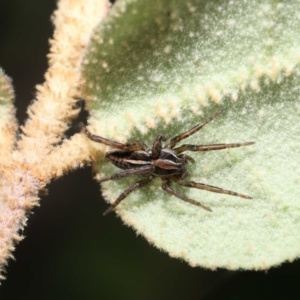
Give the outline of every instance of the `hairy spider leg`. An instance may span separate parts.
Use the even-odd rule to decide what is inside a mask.
[[[137,182],[132,185],[124,191],[123,191],[112,205],[105,211],[103,215],[105,216],[106,215],[115,209],[118,204],[123,200],[132,192],[146,185],[152,181],[153,177],[151,176],[148,177]]]
[[[224,144],[220,144],[200,145],[195,145],[185,144],[173,149],[176,153],[177,154],[179,154],[185,151],[205,151],[220,150],[228,148],[234,148],[244,146],[254,145],[254,142],[246,142],[244,143],[238,143]]]
[[[167,179],[163,179],[162,188],[163,190],[172,195],[184,201],[189,203],[200,207],[206,210],[211,212],[212,211],[209,207],[202,204],[201,203],[194,200],[190,199],[186,196],[182,194],[177,191],[176,191],[169,186],[170,182],[171,181]]]
[[[221,114],[222,110],[221,110],[217,112],[209,118],[203,122],[198,124],[192,128],[188,131],[180,134],[170,139],[170,141],[168,145],[166,146],[172,149],[178,142],[192,135],[199,130],[204,126],[210,122],[220,114]]]
[[[245,195],[228,190],[223,189],[218,187],[213,186],[195,182],[191,181],[184,181],[177,178],[172,178],[172,180],[173,180],[180,185],[193,188],[205,190],[212,192],[224,194],[226,194],[243,198],[248,199],[252,199],[252,198],[246,195]]]
[[[82,132],[91,140],[95,142],[101,143],[117,149],[131,151],[147,150],[147,146],[144,143],[136,141],[135,141],[131,143],[124,144],[107,139],[103,138],[103,137],[92,134],[83,124],[84,123],[80,123],[79,125],[81,129]]]
[[[115,173],[109,177],[105,178],[99,180],[100,183],[111,180],[121,179],[122,178],[131,176],[136,175],[144,175],[149,173],[149,174],[153,172],[155,168],[153,165],[145,165],[145,166],[129,169],[128,169]]]

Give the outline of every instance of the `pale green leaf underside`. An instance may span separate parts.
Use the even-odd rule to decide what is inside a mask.
[[[191,153],[197,163],[188,165],[192,180],[213,185],[252,196],[252,200],[173,186],[193,199],[211,207],[212,213],[186,203],[163,192],[160,187],[160,180],[156,179],[150,185],[131,194],[119,205],[117,211],[123,220],[157,247],[166,251],[173,257],[180,257],[192,265],[210,268],[223,267],[233,269],[264,269],[300,255],[300,166],[299,162],[300,136],[299,118],[300,114],[300,36],[299,1],[202,1],[143,0],[139,1],[121,1],[114,7],[110,16],[96,31],[85,60],[83,72],[86,82],[83,93],[91,113],[91,129],[94,133],[122,142],[126,140],[141,140],[151,145],[157,134],[171,136],[186,130],[207,118],[222,107],[223,112],[218,118],[184,142],[194,144],[255,141],[254,146],[218,151]],[[123,190],[139,179],[131,178],[104,183],[104,194],[109,202],[113,202]],[[117,171],[115,167],[100,160],[98,167],[102,178]]]

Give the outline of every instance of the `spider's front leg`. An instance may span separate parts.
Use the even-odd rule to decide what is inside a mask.
[[[238,143],[224,144],[220,144],[200,145],[195,145],[185,144],[173,149],[177,154],[179,154],[185,151],[207,151],[220,150],[228,148],[233,148],[252,145],[256,142],[246,142],[244,143]]]
[[[146,185],[152,181],[153,177],[151,176],[148,177],[143,179],[135,183],[128,188],[123,192],[120,195],[112,205],[105,211],[103,215],[105,216],[106,215],[116,208],[117,205],[123,200],[132,192]]]
[[[147,150],[147,146],[143,143],[138,141],[135,141],[131,143],[127,143],[125,144],[110,140],[93,134],[85,127],[83,123],[80,123],[79,126],[80,127],[82,132],[91,140],[95,142],[104,144],[111,147],[122,150],[131,151]]]

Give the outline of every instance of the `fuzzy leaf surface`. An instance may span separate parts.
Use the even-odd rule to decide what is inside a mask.
[[[191,180],[223,188],[251,196],[251,200],[199,190],[172,186],[190,198],[199,201],[212,209],[212,213],[182,201],[162,191],[160,178],[156,178],[151,184],[129,195],[117,208],[117,212],[125,223],[131,226],[151,243],[175,257],[183,259],[193,266],[200,266],[213,269],[219,267],[231,269],[264,269],[298,257],[300,253],[300,165],[299,161],[300,135],[299,119],[300,115],[300,66],[300,20],[298,12],[300,1],[217,1],[126,0],[117,2],[110,15],[95,31],[83,64],[84,83],[82,92],[91,115],[89,129],[94,133],[120,142],[140,140],[151,146],[158,133],[170,137],[185,131],[209,117],[221,108],[224,112],[200,131],[183,142],[192,144],[228,143],[254,141],[256,145],[233,149],[205,152],[188,152],[197,162],[188,165]],[[139,176],[103,183],[103,193],[108,202],[113,203],[120,193],[139,179]],[[107,147],[99,147],[99,160],[94,164],[100,178],[106,177],[118,170],[103,158]]]

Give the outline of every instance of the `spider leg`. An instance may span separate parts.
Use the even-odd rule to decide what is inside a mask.
[[[168,145],[166,146],[172,149],[178,142],[190,136],[199,130],[208,123],[210,122],[219,115],[222,111],[223,110],[220,110],[213,115],[202,123],[200,123],[195,126],[188,131],[180,134],[170,139],[170,141]]]
[[[124,144],[107,139],[100,136],[95,135],[90,132],[83,124],[84,123],[80,123],[79,126],[80,127],[82,132],[91,140],[95,142],[101,143],[117,149],[124,150],[132,151],[145,150],[147,149],[147,147],[144,143],[136,141],[129,143]]]
[[[154,171],[155,167],[152,165],[147,165],[140,167],[136,168],[128,169],[115,173],[109,177],[105,178],[99,180],[100,183],[111,180],[121,179],[122,178],[131,176],[136,175],[144,175],[148,173],[152,173]]]
[[[194,200],[190,199],[186,196],[182,194],[177,191],[176,191],[169,186],[170,182],[168,179],[163,179],[162,188],[163,190],[172,195],[184,201],[189,203],[200,207],[208,211],[212,211],[209,207],[202,204],[201,203]]]
[[[195,145],[185,144],[173,149],[177,154],[181,153],[185,151],[205,151],[220,150],[228,148],[234,148],[244,146],[252,145],[255,143],[253,142],[246,142],[244,143],[238,143],[224,144],[220,144],[200,145]]]
[[[103,215],[105,216],[106,215],[115,209],[116,206],[123,200],[132,192],[135,190],[144,186],[151,182],[153,178],[152,176],[145,178],[135,183],[121,193],[114,203],[105,211]]]
[[[205,190],[212,192],[231,195],[234,196],[236,196],[247,199],[252,199],[252,198],[246,195],[241,194],[228,190],[224,190],[224,189],[213,186],[200,183],[198,183],[191,181],[185,181],[175,178],[171,178],[180,185],[193,188]]]

